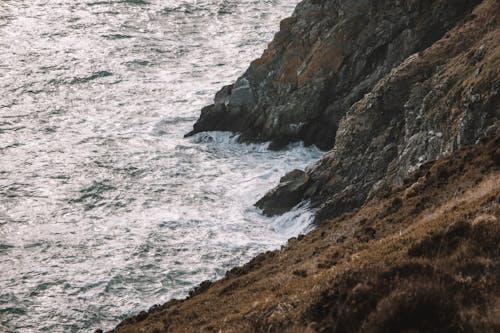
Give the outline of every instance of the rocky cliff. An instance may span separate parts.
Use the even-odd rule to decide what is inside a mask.
[[[280,148],[292,141],[300,140],[330,150],[321,161],[309,168],[305,174],[297,171],[285,178],[281,185],[256,204],[268,214],[282,213],[303,200],[309,199],[318,210],[317,221],[332,217],[359,206],[370,196],[376,195],[390,184],[398,182],[424,162],[446,156],[463,145],[473,143],[491,127],[496,125],[500,117],[499,92],[499,3],[495,1],[442,0],[416,1],[399,1],[337,0],[323,1],[305,0],[298,5],[293,16],[282,21],[280,30],[268,48],[233,85],[225,87],[216,95],[214,104],[204,108],[191,134],[207,130],[228,130],[240,133],[240,141],[271,141],[271,148]]]
[[[114,332],[492,332],[500,331],[499,243],[500,239],[500,3],[496,0],[406,0],[401,1],[335,0],[303,0],[292,17],[283,21],[273,41],[261,57],[232,85],[223,88],[215,97],[214,104],[204,108],[191,134],[207,130],[227,130],[240,133],[240,141],[271,141],[270,149],[278,149],[293,141],[301,140],[328,150],[321,160],[303,171],[295,170],[283,177],[280,184],[257,203],[266,214],[281,214],[306,199],[317,209],[317,228],[307,235],[292,239],[280,250],[260,255],[244,266],[233,269],[221,281],[201,283],[185,301],[174,300],[124,321]]]
[[[500,53],[498,21],[500,14],[500,3],[493,1],[484,1],[472,14],[461,21],[459,25],[430,47],[408,58],[388,75],[378,82],[373,90],[350,108],[341,125],[337,151],[342,152],[337,158],[332,153],[328,158],[342,160],[349,150],[354,155],[363,154],[365,158],[347,162],[353,167],[362,160],[358,173],[366,172],[368,176],[363,184],[375,193],[384,185],[379,182],[371,185],[385,174],[385,181],[400,183],[406,175],[416,169],[425,161],[438,159],[451,153],[460,147],[476,143],[479,138],[497,127],[500,116],[499,100],[500,78]],[[366,136],[370,141],[357,145],[356,138]],[[377,170],[383,171],[378,175]]]
[[[325,1],[305,0],[298,5],[292,17],[281,22],[279,31],[263,55],[252,63],[244,75],[232,85],[225,87],[216,95],[214,103],[204,109],[191,134],[209,130],[225,130],[241,132],[240,141],[272,141],[272,147],[278,148],[292,141],[302,140],[309,144],[315,144],[324,149],[332,148],[335,142],[335,136],[339,123],[350,107],[372,89],[378,81],[413,53],[423,50],[439,39],[452,27],[466,16],[478,1],[466,0],[409,1],[331,0]]]

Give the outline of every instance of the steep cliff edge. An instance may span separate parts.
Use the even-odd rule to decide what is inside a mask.
[[[437,159],[448,155],[464,145],[475,143],[482,135],[498,126],[500,115],[500,55],[499,2],[484,0],[440,39],[423,50],[410,56],[380,79],[370,91],[348,108],[339,123],[334,146],[319,162],[309,168],[298,180],[303,183],[298,190],[290,177],[256,204],[269,214],[281,213],[291,208],[301,200],[311,199],[313,206],[319,207],[316,220],[319,224],[324,219],[337,216],[363,204],[367,198],[384,191],[388,185],[401,182],[404,177],[426,161]]]

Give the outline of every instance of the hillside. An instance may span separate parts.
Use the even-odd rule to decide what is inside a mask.
[[[316,210],[315,231],[290,240],[282,249],[260,255],[242,267],[234,268],[221,281],[203,282],[186,300],[174,300],[124,321],[113,332],[500,332],[499,246],[500,242],[500,2],[493,0],[428,0],[422,1],[304,0],[297,7],[292,17],[281,22],[280,29],[267,49],[234,84],[223,88],[215,97],[213,104],[204,108],[190,135],[209,130],[225,130],[239,133],[241,142],[271,141],[270,149],[283,149],[288,143],[300,140],[328,150],[319,161],[303,170],[295,170],[283,177],[281,183],[255,204],[268,216],[284,213],[303,201],[309,201]]]
[[[324,223],[309,234],[291,239],[282,249],[260,255],[245,265],[228,271],[224,279],[214,282],[203,282],[185,301],[174,300],[124,321],[113,333],[142,332],[498,332],[500,328],[500,247],[500,131],[495,136],[485,139],[478,145],[465,148],[440,161],[426,163],[404,181],[404,185],[392,187],[383,197],[373,199],[360,209]]]

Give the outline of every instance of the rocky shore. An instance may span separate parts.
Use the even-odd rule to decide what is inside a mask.
[[[498,32],[499,4],[495,1],[460,1],[450,0],[428,1],[344,1],[304,1],[299,4],[293,16],[282,22],[281,29],[260,59],[254,61],[244,75],[231,86],[224,87],[216,96],[213,104],[203,109],[199,120],[190,134],[208,130],[228,130],[240,133],[240,141],[272,141],[271,148],[278,149],[292,141],[300,140],[330,150],[321,160],[306,171],[306,175],[295,172],[257,204],[267,214],[283,213],[303,200],[311,200],[314,207],[319,207],[317,223],[360,206],[369,197],[393,183],[398,183],[423,162],[447,156],[460,147],[476,142],[489,127],[496,126],[499,118],[499,73]]]
[[[495,0],[428,0],[422,1],[304,0],[297,7],[292,17],[281,22],[279,31],[266,50],[233,85],[224,87],[216,95],[213,104],[204,108],[190,135],[207,130],[237,131],[241,142],[271,141],[270,149],[281,149],[291,142],[300,140],[327,150],[321,160],[304,170],[296,170],[283,177],[280,184],[255,204],[268,215],[281,214],[307,199],[316,210],[316,230],[291,241],[281,250],[261,255],[244,266],[229,271],[224,279],[216,282],[204,282],[184,301],[174,300],[124,321],[114,332],[410,332],[500,332],[500,289],[499,278],[500,208],[500,3]]]
[[[243,266],[229,270],[221,281],[201,283],[185,300],[173,300],[122,322],[113,332],[119,333],[148,332],[385,332],[498,332],[500,328],[499,316],[500,286],[499,276],[500,262],[500,130],[495,135],[482,140],[479,144],[462,149],[439,161],[426,163],[404,180],[403,184],[390,187],[383,197],[372,199],[360,209],[323,223],[307,235],[290,239],[282,249],[262,254]]]

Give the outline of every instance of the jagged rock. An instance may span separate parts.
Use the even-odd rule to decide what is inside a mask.
[[[193,297],[200,294],[204,292],[212,285],[212,281],[208,280],[205,280],[199,285],[195,287],[191,290],[189,292],[189,297]]]
[[[237,81],[233,87],[229,96],[229,100],[227,105],[231,107],[243,107],[249,105],[255,104],[255,97],[249,82],[246,78],[242,77]]]
[[[277,187],[256,203],[257,207],[263,210],[264,214],[269,216],[281,214],[289,210],[301,201],[305,190],[309,182],[309,178],[308,174],[300,170],[293,170],[283,177],[281,178],[279,186]]]
[[[136,316],[136,320],[138,321],[142,321],[145,320],[149,316],[148,312],[144,311],[142,311]]]
[[[484,59],[484,58],[486,51],[485,46],[483,45],[481,45],[476,51],[474,54],[473,58],[476,63],[479,62]]]
[[[324,1],[304,0],[297,7],[292,17],[281,22],[279,31],[268,48],[259,59],[255,60],[233,86],[225,87],[217,95],[213,105],[203,109],[200,117],[190,135],[207,130],[227,130],[241,133],[240,141],[272,141],[270,149],[278,149],[293,141],[302,140],[307,144],[314,144],[323,149],[333,148],[339,122],[352,105],[372,89],[378,81],[411,54],[424,49],[437,40],[459,20],[463,18],[479,0],[374,1],[366,0],[330,0]]]
[[[448,155],[462,146],[476,143],[491,127],[498,128],[500,116],[499,92],[500,88],[500,51],[498,47],[500,6],[498,2],[484,1],[475,11],[433,45],[420,52],[409,57],[378,82],[372,90],[351,106],[339,124],[334,148],[317,163],[308,169],[309,183],[302,199],[310,199],[319,209],[316,215],[317,223],[344,213],[360,206],[369,198],[373,198],[392,184],[400,184],[409,173],[418,169],[424,162],[441,158]],[[264,197],[272,202],[274,191]],[[469,60],[475,55],[478,60],[472,64]],[[480,75],[474,70],[482,67]]]

